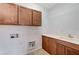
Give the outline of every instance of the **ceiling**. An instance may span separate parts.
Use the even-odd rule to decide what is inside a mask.
[[[57,4],[55,3],[39,3],[37,4],[47,9],[50,9],[51,8],[55,5]]]
[[[44,8],[49,9],[47,10],[52,9],[52,7],[59,6],[79,6],[79,3],[38,3],[38,5],[42,6]]]

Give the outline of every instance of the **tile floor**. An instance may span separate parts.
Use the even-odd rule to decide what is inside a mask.
[[[28,54],[29,55],[49,55],[45,50],[41,49],[40,49],[38,50],[37,50]]]

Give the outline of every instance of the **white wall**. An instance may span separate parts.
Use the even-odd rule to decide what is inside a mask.
[[[49,17],[49,18],[47,22],[48,22],[46,26],[48,26],[45,33],[47,34],[60,35],[65,35],[72,34],[79,35],[79,4],[66,4],[62,3],[64,4],[58,4],[53,7],[51,7],[53,8],[49,10],[49,15],[48,13]]]
[[[25,54],[29,52],[27,47],[29,47],[27,45],[29,41],[34,41],[35,39],[36,43],[36,49],[41,48],[41,31],[40,27],[33,27],[19,26],[0,26],[0,54]],[[19,34],[19,38],[12,39],[10,38],[10,34],[15,34],[18,33]]]
[[[36,45],[35,50],[41,48],[41,37],[42,33],[41,28],[40,26],[19,26],[5,25],[0,25],[0,54],[26,54],[34,50],[29,50],[28,52],[28,47],[27,46],[29,45],[27,45],[29,41],[34,41],[35,40],[36,41]],[[18,5],[22,5],[22,6],[34,9],[41,11],[43,14],[44,15],[43,11],[44,13],[44,11],[45,10],[36,4],[32,4],[34,3],[30,4],[32,3],[26,4],[23,3]],[[19,34],[19,38],[15,39],[11,39],[10,36],[10,34],[15,34],[18,33]],[[46,17],[41,18],[43,19]]]

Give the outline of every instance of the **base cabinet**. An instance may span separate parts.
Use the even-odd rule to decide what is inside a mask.
[[[55,40],[50,39],[52,38],[46,37],[43,36],[42,39],[43,39],[42,42],[42,48],[48,52],[49,54],[54,55],[56,54],[56,45]]]
[[[53,39],[53,38],[42,36],[42,48],[50,54],[52,55],[56,55],[56,40]]]
[[[53,41],[51,37],[49,40],[49,53],[52,55],[56,55],[56,41],[54,39]]]
[[[79,55],[79,51],[68,47],[66,47],[66,55]]]
[[[49,39],[50,38],[45,37],[41,37],[44,39],[42,41],[43,45],[42,43],[42,48],[49,53],[49,49],[48,51],[49,48],[49,44],[48,46],[49,42],[48,43]]]
[[[50,55],[79,55],[79,46],[78,45],[72,44],[68,42],[67,43],[63,41],[54,38],[51,38],[46,36],[42,36],[42,48],[47,51]],[[73,48],[72,47],[73,46]],[[75,47],[75,46],[77,46]],[[69,43],[69,44],[68,44]],[[71,46],[71,47],[70,46]],[[76,47],[77,47],[77,48]],[[76,48],[76,49],[75,49]]]
[[[65,46],[61,44],[57,43],[56,44],[56,48],[57,46],[56,50],[56,54],[59,55],[65,55]]]

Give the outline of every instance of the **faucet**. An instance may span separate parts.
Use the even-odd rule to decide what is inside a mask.
[[[72,34],[68,34],[69,39],[70,38],[73,38],[73,35]]]

